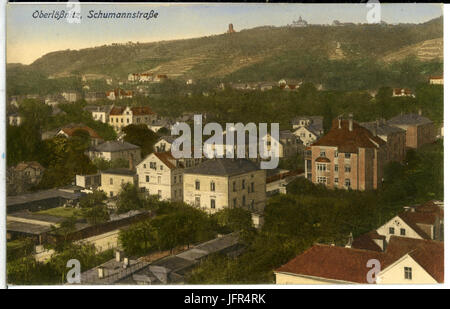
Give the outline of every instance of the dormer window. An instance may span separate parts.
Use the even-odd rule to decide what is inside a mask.
[[[324,151],[320,151],[320,157],[326,157],[326,152]]]

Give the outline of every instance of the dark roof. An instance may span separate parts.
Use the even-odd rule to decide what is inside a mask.
[[[395,133],[401,133],[406,131],[402,129],[392,125],[388,124],[384,121],[371,121],[373,122],[368,122],[360,123],[360,125],[369,130],[375,135],[387,135]]]
[[[131,111],[132,111],[133,115],[149,115],[154,114],[149,107],[143,106],[145,107],[130,107]],[[113,107],[110,112],[110,115],[122,115],[126,107],[116,106],[118,107]]]
[[[223,158],[221,159],[215,159],[207,160],[203,162],[199,165],[195,167],[189,168],[185,170],[185,174],[200,174],[207,175],[226,176],[242,174],[250,172],[260,170],[257,164],[249,160],[245,159],[229,159]]]
[[[418,114],[412,113],[410,114],[402,114],[392,118],[392,119],[388,120],[388,124],[395,125],[419,125],[431,123],[433,122],[429,119],[425,117]]]
[[[27,234],[38,235],[42,234],[51,230],[50,226],[34,224],[24,222],[12,221],[7,221],[7,225],[6,230],[10,232],[26,233]]]
[[[56,198],[60,197],[61,198],[72,200],[77,199],[82,195],[78,193],[72,193],[63,191],[56,189],[49,189],[51,190],[36,191],[38,192],[24,194],[15,196],[7,196],[7,207],[14,205],[19,204],[29,203],[49,199]]]
[[[108,141],[91,148],[92,151],[105,152],[115,152],[120,151],[133,150],[140,149],[140,147],[136,145],[123,141]]]
[[[132,176],[136,175],[136,171],[135,170],[131,170],[126,168],[117,168],[115,169],[110,169],[102,171],[101,170],[101,174],[112,174],[121,175]]]
[[[342,152],[357,153],[359,148],[378,148],[386,143],[378,137],[373,135],[370,131],[353,121],[353,130],[349,131],[349,120],[341,119],[341,128],[339,128],[339,120],[334,118],[332,126],[329,132],[313,144],[311,146],[334,146],[338,147],[338,151]]]

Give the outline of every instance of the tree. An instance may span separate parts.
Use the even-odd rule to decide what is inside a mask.
[[[136,125],[132,124],[125,127],[122,130],[125,134],[124,140],[130,143],[141,147],[141,152],[143,157],[153,152],[153,147],[156,142],[158,138],[158,135],[149,129],[146,125],[142,124],[140,125]]]
[[[80,199],[80,206],[82,210],[82,214],[84,218],[86,218],[89,223],[95,225],[109,221],[110,216],[105,201],[107,199],[106,194],[102,191],[94,191],[94,192],[85,196]]]
[[[251,214],[250,212],[244,209],[240,208],[225,208],[214,214],[216,218],[220,227],[225,228],[225,232],[242,231],[247,231],[253,229],[253,224]]]
[[[52,232],[55,237],[55,243],[52,245],[50,245],[55,251],[60,252],[66,249],[71,243],[70,236],[76,229],[76,223],[77,219],[75,216],[71,216],[60,223],[59,227],[52,226]]]
[[[116,207],[118,213],[125,213],[131,210],[138,210],[144,208],[144,203],[139,193],[138,188],[134,185],[130,183],[123,184],[119,193],[117,197]]]

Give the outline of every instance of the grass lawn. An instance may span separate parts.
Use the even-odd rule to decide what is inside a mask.
[[[78,217],[81,217],[79,213],[79,210],[74,208],[68,207],[69,208],[61,207],[55,207],[57,208],[52,208],[36,212],[38,214],[52,215],[53,216],[67,218],[72,216],[75,215]]]

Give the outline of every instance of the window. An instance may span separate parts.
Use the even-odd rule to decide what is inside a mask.
[[[323,176],[318,176],[317,181],[318,183],[325,184],[327,183],[327,178]]]
[[[325,163],[317,163],[317,171],[325,171],[327,170],[326,165]]]
[[[389,230],[389,234],[395,234],[395,228],[394,227],[390,227]]]
[[[233,208],[236,208],[237,204],[237,200],[235,197],[233,200]]]
[[[110,185],[113,185],[113,178],[110,178]]]
[[[144,169],[146,168],[146,164],[143,165]]]
[[[233,192],[236,192],[236,182],[233,182]]]
[[[182,175],[179,175],[179,182],[182,183]]]
[[[242,189],[245,189],[245,179],[243,179],[242,182]]]
[[[210,201],[210,205],[211,209],[215,209],[215,199],[211,199]]]
[[[242,206],[245,206],[246,204],[246,196],[244,196],[246,195],[242,196]]]
[[[334,157],[336,157],[337,158],[339,154],[339,152],[337,151],[334,152]]]
[[[175,176],[173,177],[174,181],[174,184],[178,183],[177,182],[177,177]]]
[[[400,229],[400,234],[403,236],[407,235],[406,234],[406,230],[403,228]]]
[[[334,169],[336,173],[337,172],[339,171],[339,166],[336,164]]]
[[[351,172],[351,166],[350,165],[346,165],[345,168],[345,172],[347,173]]]
[[[161,176],[158,176],[157,181],[158,184],[161,184]]]
[[[163,165],[160,165],[160,170],[163,170]]]
[[[147,174],[145,177],[146,177],[146,182],[149,182],[150,178]]]
[[[112,191],[110,191],[110,197],[113,197],[114,195]]]
[[[404,267],[404,278],[408,280],[412,280],[412,268],[410,267]]]
[[[345,185],[346,187],[350,187],[351,185],[350,179],[345,179]]]
[[[345,158],[350,158],[351,156],[351,154],[349,153],[345,153]]]
[[[194,205],[199,207],[200,205],[200,196],[195,196],[195,200]]]
[[[213,180],[210,184],[210,189],[211,191],[215,191],[215,183]]]
[[[196,180],[195,183],[195,188],[196,190],[200,190],[200,181]]]
[[[334,178],[334,182],[336,186],[337,185],[339,184],[339,178]]]
[[[320,151],[320,157],[325,157],[326,155],[325,151]]]
[[[254,210],[254,206],[255,202],[253,199],[251,202],[251,209]]]
[[[254,186],[254,182],[252,182],[251,185],[251,192],[255,192]]]

